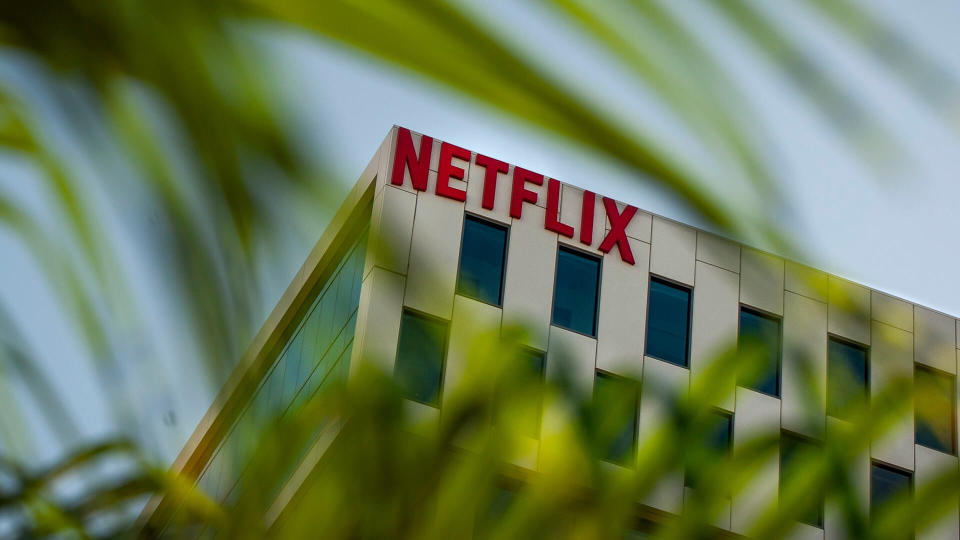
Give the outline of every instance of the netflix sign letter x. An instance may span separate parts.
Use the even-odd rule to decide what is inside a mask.
[[[403,185],[406,170],[409,174],[413,189],[426,192],[433,144],[433,138],[422,135],[419,151],[415,150],[412,136],[409,130],[401,127],[398,131],[391,183],[395,185]],[[436,195],[462,202],[466,201],[467,194],[465,190],[453,187],[449,183],[451,178],[464,181],[465,169],[453,163],[453,157],[469,164],[472,155],[471,151],[442,141],[437,171]],[[628,205],[620,213],[615,200],[602,196],[603,206],[610,225],[610,230],[597,248],[606,254],[616,246],[623,261],[631,265],[636,264],[626,235],[626,228],[636,213],[637,207]],[[510,217],[521,219],[524,203],[537,204],[539,194],[527,188],[528,184],[543,185],[545,179],[543,175],[515,166],[513,172],[510,202]],[[484,209],[493,210],[499,175],[509,173],[509,164],[477,153],[473,163],[485,169],[481,205]],[[545,229],[569,238],[574,238],[574,227],[559,221],[559,211],[561,182],[548,178]],[[585,190],[582,201],[579,241],[588,246],[593,244],[595,193]]]

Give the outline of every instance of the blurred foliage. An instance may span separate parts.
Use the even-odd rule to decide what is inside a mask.
[[[160,388],[172,383],[156,376],[159,352],[145,346],[141,328],[155,312],[145,305],[118,237],[119,228],[147,251],[145,266],[155,271],[176,309],[172,317],[186,328],[188,346],[202,361],[196,366],[211,388],[218,388],[241,355],[261,316],[256,264],[296,223],[297,209],[276,208],[278,192],[313,209],[330,210],[340,197],[336,184],[295,148],[295,120],[282,112],[270,68],[271,58],[257,39],[257,28],[279,27],[334,41],[420,75],[505,114],[607,157],[678,197],[720,231],[791,254],[793,246],[776,219],[790,207],[779,191],[778,176],[758,113],[718,55],[669,2],[646,0],[600,3],[570,0],[535,5],[569,24],[634,75],[638,91],[651,93],[720,167],[705,167],[683,149],[666,147],[652,126],[628,125],[530,54],[519,37],[506,37],[477,14],[478,6],[429,0],[364,1],[236,0],[158,2],[44,0],[6,4],[0,11],[0,139],[6,158],[27,160],[39,170],[36,187],[53,201],[53,221],[23,206],[12,193],[0,192],[0,222],[26,246],[70,321],[75,325],[104,395],[117,432],[133,442],[140,463],[147,463],[161,443],[149,428],[136,390],[116,382],[134,370]],[[366,537],[356,513],[383,507],[386,525],[428,537],[464,524],[411,521],[407,486],[382,486],[364,471],[361,456],[394,470],[423,472],[422,500],[431,501],[437,518],[461,519],[443,490],[488,498],[501,472],[471,464],[447,477],[426,466],[451,462],[450,441],[478,424],[469,413],[490,406],[478,397],[446,412],[441,430],[425,438],[402,437],[404,418],[389,384],[371,375],[359,391],[319,400],[326,414],[351,416],[339,446],[354,450],[354,437],[399,447],[377,446],[343,467],[370,482],[357,485],[370,504],[337,504],[344,529]],[[635,478],[612,480],[585,456],[576,475],[567,475],[578,455],[590,456],[586,404],[565,396],[561,416],[571,455],[557,455],[559,471],[524,485],[504,532],[567,530],[572,535],[606,533],[627,523],[624,501],[647,492],[658,474],[678,466],[680,440],[695,440],[702,388],[672,409],[679,422],[642,459]],[[40,418],[63,447],[85,457],[88,445],[75,412],[64,407],[10,314],[21,306],[0,306],[0,393],[4,447],[13,455],[5,469],[16,487],[4,491],[4,509],[17,508],[32,535],[55,529],[86,530],[85,516],[101,506],[72,505],[40,493],[52,470],[34,463],[31,419]],[[761,56],[788,79],[867,162],[895,147],[896,141],[847,89],[844,78],[807,51],[770,8],[759,3],[694,0],[692,5],[726,22]],[[810,0],[798,4],[826,21],[854,47],[863,48],[922,101],[951,121],[956,114],[957,82],[951,73],[859,2]],[[869,431],[885,423],[864,412],[871,422],[854,423],[847,448],[828,441],[824,451],[832,480]],[[479,438],[484,467],[503,457],[499,430]],[[728,473],[748,471],[770,448],[758,443],[755,454],[734,454]],[[700,519],[671,522],[663,534],[684,536],[705,530]],[[24,411],[8,386],[20,384],[41,404],[38,411]],[[784,530],[779,510],[756,526],[765,536]],[[153,475],[127,494],[172,489]],[[726,189],[736,179],[748,182],[753,197],[745,200]],[[870,532],[860,510],[848,509],[856,533]],[[903,514],[918,521],[931,507],[904,505]],[[340,486],[350,478],[332,471],[318,485]],[[90,496],[108,502],[111,488],[90,486]],[[105,207],[119,208],[123,225],[107,219]],[[244,523],[256,516],[239,507],[230,513]],[[220,524],[204,502],[195,513]],[[394,419],[381,434],[369,428]],[[600,501],[615,502],[608,517]],[[261,529],[228,529],[232,535]],[[566,395],[564,386],[546,391]]]

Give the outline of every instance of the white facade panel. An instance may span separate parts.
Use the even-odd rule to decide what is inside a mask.
[[[875,291],[871,291],[871,313],[872,319],[909,332],[914,332],[914,306],[910,303],[900,299]]]
[[[775,506],[778,500],[779,478],[779,451],[773,451],[758,469],[755,475],[743,490],[733,496],[732,502],[731,531],[745,535],[758,517]],[[778,437],[780,428],[780,400],[771,396],[743,388],[736,388],[736,412],[734,416],[734,431],[733,446],[735,454],[743,444],[760,437]]]
[[[546,375],[548,379],[557,380],[562,376],[566,377],[582,395],[588,397],[592,395],[596,365],[596,340],[587,336],[551,325],[549,332],[549,347],[547,348]]]
[[[826,273],[811,268],[791,261],[786,261],[785,266],[785,289],[790,291],[824,303],[828,302],[828,277]]]
[[[627,236],[647,243],[651,243],[652,233],[652,215],[642,210],[638,209],[633,218],[627,226],[625,231]],[[610,230],[610,221],[606,218],[606,214],[604,210],[603,217],[605,230]],[[626,205],[620,202],[615,203],[619,212],[622,213]],[[597,194],[598,201],[602,195]]]
[[[691,337],[690,369],[694,382],[704,374],[721,354],[736,347],[737,340],[739,311],[739,274],[699,261],[696,266],[696,279],[698,284],[693,293]],[[713,405],[732,411],[734,407],[733,382],[731,378],[731,385],[727,388],[717,388],[719,399]]]
[[[722,237],[702,231],[697,231],[697,240],[696,259],[734,272],[740,272],[741,249],[739,244]]]
[[[595,194],[593,204],[593,215],[588,224],[582,224],[584,190],[568,185],[563,185],[561,191],[560,209],[558,219],[560,223],[573,227],[573,238],[559,237],[560,241],[567,243],[583,250],[602,255],[597,249],[605,237],[607,220],[601,196]],[[590,232],[591,241],[588,245],[581,242],[581,232],[586,226]]]
[[[503,306],[504,324],[524,324],[530,333],[527,345],[545,351],[551,316],[557,246],[557,235],[543,229],[544,209],[527,205],[525,210],[527,217],[520,220],[513,220],[510,231],[505,277]]]
[[[870,465],[869,444],[865,443],[863,449],[855,455],[850,465],[852,486],[858,511],[864,515],[868,512],[869,504],[870,474]],[[824,517],[824,523],[825,539],[830,540],[840,540],[848,538],[846,534],[847,526],[844,515],[845,510],[839,497],[835,498],[828,496],[825,502]],[[827,417],[827,439],[834,439],[841,437],[847,438],[847,434],[851,427],[850,423],[831,417]]]
[[[828,332],[868,346],[871,344],[870,307],[870,289],[842,279],[829,276]]]
[[[871,396],[875,396],[893,381],[902,378],[909,380],[913,378],[913,334],[881,323],[873,322],[873,341],[870,360],[870,374]],[[876,459],[909,470],[914,470],[914,412],[911,398],[908,408],[898,418],[894,425],[872,444],[871,456]]]
[[[689,371],[679,366],[650,357],[644,359],[638,434],[638,450],[643,451],[664,427],[666,422],[670,422],[672,418],[670,414],[671,401],[680,397],[687,392],[689,384]],[[644,500],[645,504],[668,512],[679,513],[683,507],[684,489],[684,478],[681,470],[667,472]]]
[[[468,173],[466,209],[470,212],[487,218],[495,220],[507,225],[511,224],[510,211],[510,205],[512,189],[512,175],[513,167],[509,166],[508,171],[491,176],[491,186],[486,188],[486,168],[479,166],[474,162],[470,165]],[[493,209],[488,209],[483,208],[484,189],[492,189],[494,194]]]
[[[740,296],[740,302],[747,305],[777,315],[783,315],[784,267],[784,260],[769,254],[748,248],[744,248],[741,253]]]
[[[958,467],[958,461],[956,456],[949,455],[916,444],[916,469],[914,478],[915,486],[915,492],[921,492],[929,488],[930,483],[937,480],[940,476]],[[916,537],[921,540],[944,540],[957,538],[960,530],[960,498],[954,495],[949,500],[948,511],[939,519],[927,526],[917,531]]]
[[[696,230],[681,224],[659,217],[654,217],[652,225],[652,236],[650,266],[651,273],[692,286],[694,285],[695,272]]]
[[[364,276],[375,266],[405,275],[407,271],[417,197],[411,193],[387,185],[375,195],[371,218],[370,233],[365,263]]]
[[[452,314],[453,300],[457,274],[464,213],[462,203],[427,193],[422,193],[418,195],[414,224],[414,233],[410,249],[410,259],[404,305],[449,320]]]
[[[388,372],[392,371],[396,355],[403,304],[405,278],[398,274],[376,266],[363,281],[357,316],[357,326],[351,358],[351,374],[366,361],[384,367]]]
[[[475,361],[477,339],[498,339],[502,310],[495,306],[461,296],[456,295],[454,301],[453,316],[451,321],[443,386],[444,392],[442,399],[446,402],[447,397],[456,392],[456,388],[465,383],[463,377],[468,371],[469,362]]]
[[[956,374],[957,355],[956,350],[956,324],[953,318],[941,313],[917,305],[914,312],[915,328],[915,361],[949,373]]]
[[[630,265],[622,261],[615,255],[606,257],[602,265],[601,287],[598,326],[597,368],[624,376],[640,377],[645,344],[646,318],[649,276],[647,271],[649,259],[649,245],[628,237],[636,265]]]
[[[825,426],[825,404],[827,376],[827,304],[787,291],[784,301],[782,375],[782,428],[818,439],[822,439]]]

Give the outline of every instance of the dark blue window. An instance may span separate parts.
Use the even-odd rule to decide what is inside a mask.
[[[545,354],[541,351],[530,349],[523,349],[517,354],[519,363],[505,373],[512,379],[508,381],[501,381],[504,386],[514,389],[515,395],[500,394],[498,388],[498,394],[495,398],[495,405],[494,416],[502,421],[507,420],[511,425],[516,426],[518,433],[534,438],[539,438],[541,421],[545,360]],[[514,398],[509,404],[509,409],[504,410],[503,401]]]
[[[870,502],[871,512],[881,508],[883,504],[895,497],[908,494],[912,484],[912,476],[909,472],[902,471],[883,465],[876,463],[871,464],[870,487]]]
[[[494,305],[501,305],[506,252],[507,228],[468,215],[465,219],[461,247],[459,269],[456,293]]]
[[[545,365],[545,356],[543,352],[534,350],[526,350],[521,353],[522,369],[522,375],[524,382],[531,390],[532,395],[531,399],[523,400],[521,410],[517,411],[521,427],[521,432],[533,438],[539,438],[542,410],[542,393]]]
[[[600,271],[600,263],[598,259],[561,246],[558,251],[552,318],[552,324],[591,336],[595,335]]]
[[[446,323],[405,311],[402,317],[397,356],[394,371],[394,376],[408,398],[430,405],[437,405],[440,393],[443,375],[447,327]]]
[[[868,374],[867,351],[864,347],[830,337],[828,344],[828,370],[827,409],[829,415],[840,418],[849,418],[852,406],[865,402],[868,396]]]
[[[746,351],[757,351],[761,356],[758,372],[750,374],[747,380],[743,382],[743,386],[774,396],[779,397],[781,336],[780,320],[746,308],[741,308],[740,315],[739,344],[741,352]]]
[[[781,432],[780,447],[780,487],[782,491],[785,487],[800,481],[795,475],[803,474],[803,465],[797,465],[795,460],[799,457],[806,460],[812,459],[819,450],[821,446],[814,441],[788,432]],[[804,499],[804,503],[810,503],[809,507],[801,509],[797,519],[802,522],[819,528],[823,528],[823,499],[820,497],[815,500]]]
[[[650,291],[646,340],[646,355],[682,366],[687,366],[688,362],[690,314],[690,290],[653,278],[650,283]]]
[[[915,443],[950,454],[955,454],[955,398],[954,375],[915,365],[914,383],[915,387]]]
[[[726,456],[730,453],[732,441],[733,419],[732,415],[721,411],[710,411],[707,415],[706,424],[703,432],[704,436],[702,448],[706,459],[702,460],[696,460],[685,472],[685,485],[689,487],[696,487],[699,482],[698,477],[700,472],[695,468],[700,462],[705,466],[711,465],[706,460]]]
[[[603,373],[596,372],[593,397],[596,416],[594,423],[598,436],[600,458],[626,466],[632,466],[636,449],[636,430],[639,394],[638,385],[632,380]]]

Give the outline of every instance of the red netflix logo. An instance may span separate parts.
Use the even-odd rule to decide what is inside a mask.
[[[415,149],[412,135],[408,129],[400,127],[398,131],[391,181],[395,185],[404,185],[405,172],[409,172],[413,189],[419,191],[427,190],[433,139],[426,135],[422,135],[419,149]],[[465,166],[469,165],[472,153],[468,150],[442,141],[440,150],[435,191],[437,195],[461,202],[466,202],[466,191],[450,186],[450,179],[464,180],[465,176]],[[598,247],[601,252],[608,253],[616,246],[623,261],[633,266],[635,262],[626,234],[626,229],[638,209],[629,204],[620,213],[615,200],[603,196],[602,201],[611,228]],[[539,193],[528,189],[528,184],[542,186],[545,180],[543,175],[515,166],[513,172],[509,212],[510,216],[518,219],[522,218],[523,204],[537,204]],[[488,210],[493,210],[499,175],[508,174],[509,164],[477,153],[473,162],[485,170],[482,194],[481,206]],[[559,220],[559,210],[561,182],[550,178],[547,182],[547,192],[545,229],[569,238],[574,238],[574,227]],[[595,196],[594,192],[584,191],[581,212],[579,242],[588,246],[593,244]],[[458,159],[461,164],[454,163],[454,159]]]

